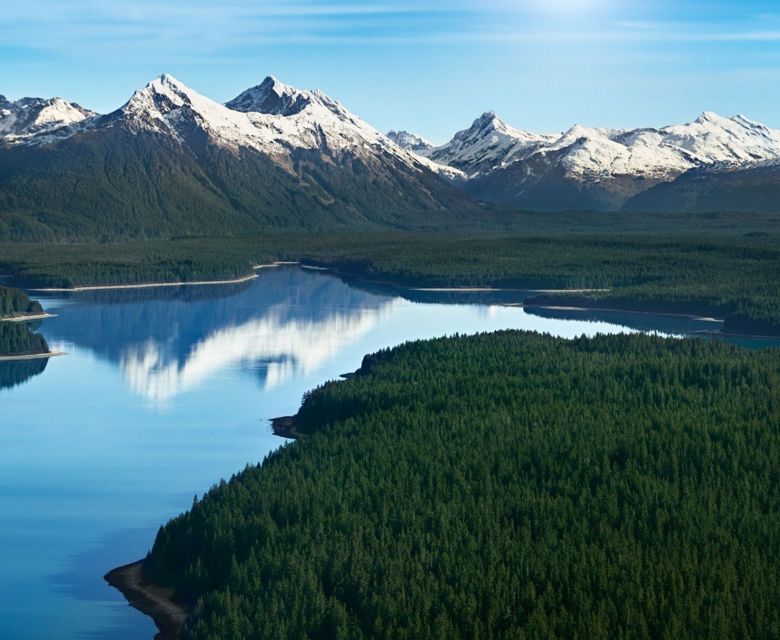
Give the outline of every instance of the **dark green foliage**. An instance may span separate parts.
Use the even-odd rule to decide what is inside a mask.
[[[129,132],[118,126],[90,132],[47,146],[0,148],[0,240],[21,242],[104,241],[136,239],[170,238],[186,235],[230,235],[256,233],[264,229],[357,226],[422,226],[446,221],[455,215],[453,211],[479,213],[477,206],[453,186],[428,171],[417,172],[390,157],[369,167],[361,158],[315,152],[294,154],[290,170],[284,169],[263,154],[250,151],[234,152],[211,145],[196,136],[184,145],[164,136]]]
[[[14,322],[0,321],[0,356],[19,355],[26,355],[44,353],[49,351],[48,345],[42,336],[31,331],[26,323],[18,322]]]
[[[42,313],[41,305],[36,301],[30,300],[26,293],[16,289],[0,286],[0,318],[29,314],[38,314]]]
[[[307,395],[297,418],[306,436],[212,490],[187,513],[160,529],[146,568],[158,582],[174,586],[179,597],[197,605],[184,630],[184,638],[741,638],[780,638],[780,351],[752,352],[709,341],[676,341],[636,335],[566,341],[517,331],[414,343],[367,357],[356,377],[328,384]]]
[[[3,321],[1,318],[43,313],[43,309],[39,303],[30,299],[26,293],[16,289],[5,287],[0,287],[0,356],[33,354],[48,352],[49,348],[45,340],[41,335],[33,333],[25,322],[15,322]]]
[[[0,265],[25,281],[54,286],[143,282],[155,280],[194,280],[231,278],[248,274],[253,263],[274,259],[297,260],[331,267],[353,276],[414,286],[490,286],[524,288],[606,288],[610,291],[591,295],[579,301],[605,307],[716,315],[727,318],[726,329],[751,333],[780,333],[780,215],[723,214],[711,215],[543,214],[503,212],[505,227],[499,231],[487,224],[475,231],[420,231],[278,232],[230,238],[197,238],[116,244],[40,245],[0,243]],[[526,296],[518,294],[518,304]]]

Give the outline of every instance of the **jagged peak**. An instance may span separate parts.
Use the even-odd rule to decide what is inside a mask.
[[[433,144],[426,139],[414,133],[404,130],[391,130],[385,135],[391,140],[401,147],[408,150],[417,152],[433,148]]]
[[[132,97],[139,96],[146,96],[152,94],[158,94],[170,96],[173,95],[180,99],[186,98],[196,93],[186,85],[178,80],[173,76],[164,72],[150,81],[142,88],[135,91]]]
[[[261,83],[242,92],[235,98],[224,105],[230,109],[237,111],[261,113],[271,115],[279,115],[290,116],[301,112],[314,101],[322,97],[316,92],[299,90],[278,80],[275,76],[269,75]]]
[[[15,101],[9,101],[4,98],[0,99],[0,135],[21,138],[27,138],[35,134],[51,132],[80,122],[96,114],[75,103],[70,102],[60,97],[47,98],[25,97]]]
[[[722,116],[712,111],[704,111],[698,116],[694,122],[701,125],[712,125],[723,128],[727,128],[735,124],[743,126],[747,124],[750,126],[758,123],[753,123],[745,118],[738,115],[731,117]]]
[[[487,111],[482,113],[479,117],[475,119],[470,128],[473,129],[481,129],[487,127],[507,127],[506,123],[492,111]]]

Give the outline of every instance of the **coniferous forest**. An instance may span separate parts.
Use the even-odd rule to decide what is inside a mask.
[[[20,323],[0,322],[0,356],[9,356],[28,355],[44,353],[49,351],[48,345],[45,339],[42,335],[35,333],[28,327],[26,323]]]
[[[522,289],[599,289],[543,299],[548,304],[706,315],[724,318],[726,332],[780,336],[780,219],[777,215],[739,214],[698,215],[544,214],[505,212],[505,227],[493,225],[455,230],[319,230],[315,232],[270,231],[261,235],[214,238],[191,238],[110,244],[0,244],[0,267],[25,285],[55,287],[164,281],[190,281],[239,278],[250,275],[254,264],[278,260],[291,260],[331,268],[351,277],[415,287],[502,287]]]
[[[26,323],[0,321],[0,356],[37,354],[49,351],[46,341],[42,336],[31,331]],[[0,318],[42,313],[43,309],[39,303],[30,299],[24,292],[12,288],[0,287]],[[0,378],[7,377],[0,374]],[[3,383],[0,379],[0,387]]]
[[[295,421],[301,437],[194,501],[192,509],[161,528],[144,568],[156,582],[174,587],[178,598],[195,606],[183,629],[184,638],[771,638],[780,637],[780,353],[771,350],[753,352],[715,342],[630,335],[563,340],[518,331],[413,343],[365,357],[361,370],[350,380],[328,383],[306,395]]]
[[[30,299],[27,294],[17,289],[0,286],[0,318],[11,316],[29,314],[37,314],[42,313],[42,308],[39,302]]]

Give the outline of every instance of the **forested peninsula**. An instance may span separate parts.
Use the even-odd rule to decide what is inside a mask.
[[[0,358],[15,358],[49,353],[49,347],[45,339],[40,335],[31,330],[27,323],[2,321],[43,314],[43,309],[39,303],[30,299],[24,292],[12,288],[0,287]]]
[[[17,289],[0,286],[0,319],[21,316],[42,314],[43,310],[41,306],[37,301],[31,300],[27,294]]]
[[[411,343],[366,357],[358,373],[347,380],[328,383],[306,395],[295,420],[302,437],[209,491],[187,512],[161,528],[144,568],[146,575],[195,608],[182,629],[183,638],[605,638],[780,638],[780,355],[776,350],[750,351],[713,341],[624,335],[568,341],[519,331]]]

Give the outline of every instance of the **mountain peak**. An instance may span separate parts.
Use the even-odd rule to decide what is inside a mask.
[[[403,130],[398,131],[392,130],[386,134],[388,138],[402,148],[417,153],[433,148],[433,144],[424,138],[416,134]]]
[[[494,127],[506,124],[492,111],[485,111],[472,123],[472,128],[482,128],[486,126],[492,126]]]
[[[275,76],[269,75],[258,85],[244,91],[231,101],[227,102],[225,106],[235,111],[263,113],[270,115],[279,115],[290,116],[301,112],[315,100],[316,96],[311,92],[299,90],[278,80]]]
[[[27,97],[11,102],[0,95],[0,136],[12,136],[22,139],[41,133],[49,133],[80,122],[94,115],[91,111],[85,109],[75,103],[71,103],[58,97],[48,99]]]
[[[139,91],[144,92],[154,92],[162,94],[166,94],[172,92],[180,96],[186,96],[194,93],[193,90],[170,74],[163,73],[146,84],[144,88]]]
[[[734,119],[722,116],[712,111],[703,111],[695,121],[698,124],[713,124],[717,126],[728,126],[731,122],[733,125]]]

